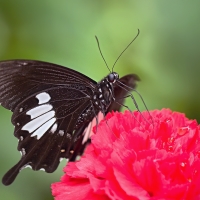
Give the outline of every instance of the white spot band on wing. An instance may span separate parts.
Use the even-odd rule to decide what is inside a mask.
[[[44,92],[42,93],[41,93],[37,95],[36,94],[36,98],[39,100],[39,104],[41,104],[49,102],[49,101],[51,98],[49,94],[45,92]]]
[[[37,136],[37,139],[40,139],[46,132],[54,123],[56,120],[56,118],[53,118],[44,124],[34,132],[31,136],[32,137]]]
[[[26,124],[22,127],[22,130],[26,130],[30,133],[31,133],[38,128],[43,124],[48,121],[55,116],[55,111],[51,111],[47,113],[44,113],[46,114],[40,116],[40,117],[34,119]]]
[[[44,104],[46,105],[41,105],[34,108],[26,112],[26,114],[31,116],[31,119],[33,119],[49,111],[53,108],[53,106],[49,104]]]

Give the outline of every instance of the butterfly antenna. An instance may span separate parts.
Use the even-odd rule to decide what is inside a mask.
[[[138,28],[138,33],[137,34],[134,38],[126,47],[120,54],[117,58],[114,64],[113,63],[112,72],[113,72],[114,67],[117,62],[122,55],[128,48],[135,40],[139,35],[140,34],[140,30]]]
[[[98,36],[95,36],[98,46],[100,53],[107,67],[110,72],[111,74],[111,72],[110,68],[109,68],[107,63],[103,55],[101,50],[99,41],[97,37]]]

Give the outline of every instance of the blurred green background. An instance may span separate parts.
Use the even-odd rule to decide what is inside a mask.
[[[199,92],[200,58],[200,11],[200,1],[170,0],[166,1],[154,0],[149,1],[129,0],[122,1],[90,0],[79,1],[65,0],[56,1],[46,0],[41,1],[37,0],[0,0],[0,60],[23,58],[42,60],[70,67],[91,77],[97,81],[109,73],[100,55],[94,36],[97,35],[100,41],[102,51],[110,67],[128,43],[136,36],[138,27],[141,32],[139,36],[119,60],[115,69],[121,76],[130,73],[137,73],[142,80],[138,86],[138,90],[145,100],[149,110],[167,108],[186,113],[187,117],[197,119],[200,123],[200,96]],[[23,171],[12,185],[7,188],[0,183],[0,193],[1,199],[17,200],[28,199],[41,200],[52,199],[50,188],[50,184],[59,180],[62,173],[62,168],[65,164],[64,160],[58,170],[52,174],[47,174],[43,172],[34,172],[29,169]],[[13,135],[13,126],[10,121],[11,113],[1,107],[0,114],[1,137],[0,144],[0,177],[21,158],[17,149],[17,140]],[[126,104],[132,109],[134,109],[133,103],[129,100]],[[135,93],[139,105],[143,111],[144,107]]]

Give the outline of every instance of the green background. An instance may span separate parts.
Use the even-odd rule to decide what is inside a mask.
[[[122,1],[90,0],[77,1],[67,0],[54,1],[50,0],[0,0],[0,60],[13,59],[34,59],[46,61],[70,67],[91,77],[97,81],[109,73],[100,55],[94,36],[97,35],[100,41],[102,52],[111,68],[117,57],[131,40],[136,36],[138,27],[141,32],[139,36],[120,59],[115,67],[115,71],[122,75],[129,73],[137,73],[142,80],[138,86],[138,90],[145,100],[149,110],[167,108],[177,111],[186,113],[187,117],[200,121],[200,108],[199,104],[200,98],[199,90],[200,60],[200,11],[200,1],[150,0],[152,1],[126,0]],[[47,174],[41,171],[35,173],[29,169],[23,170],[12,185],[7,188],[0,183],[0,198],[19,200],[23,199],[36,200],[52,199],[50,188],[50,184],[59,180],[62,173],[62,167],[66,165],[64,161],[55,173]],[[10,121],[11,113],[1,107],[0,112],[0,177],[21,158],[17,149],[17,140],[13,135],[13,126]],[[141,109],[145,110],[140,100],[133,92]],[[135,109],[132,101],[126,103],[131,109]]]

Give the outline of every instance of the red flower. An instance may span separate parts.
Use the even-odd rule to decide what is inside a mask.
[[[168,109],[164,109],[160,111],[157,110],[149,112],[153,120],[153,125],[150,123],[151,119],[147,111],[141,114],[137,112],[131,113],[127,111],[123,114],[117,113],[108,114],[105,120],[100,123],[96,134],[92,136],[92,144],[88,146],[80,161],[68,163],[64,169],[65,175],[61,178],[61,182],[52,184],[52,192],[56,200],[72,199],[77,200],[85,199],[90,200],[103,200],[113,199],[126,200],[138,199],[143,200],[152,199],[167,200],[174,199],[195,200],[200,199],[200,127],[195,120],[188,120],[185,115],[177,112],[173,112]]]

